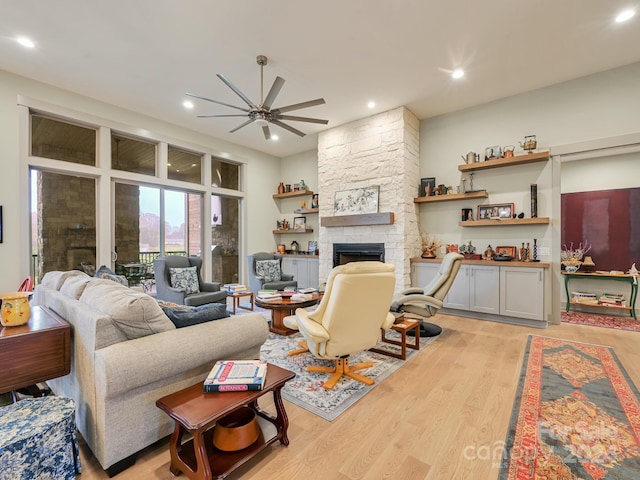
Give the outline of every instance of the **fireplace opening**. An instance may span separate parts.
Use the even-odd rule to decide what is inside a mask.
[[[366,261],[376,261],[385,262],[385,252],[384,243],[333,243],[333,267],[346,264],[351,262]]]

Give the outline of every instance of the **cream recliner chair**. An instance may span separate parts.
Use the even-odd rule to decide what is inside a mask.
[[[305,339],[307,349],[317,358],[335,360],[335,367],[307,366],[309,372],[334,373],[323,385],[328,389],[333,388],[343,374],[368,385],[374,384],[374,380],[354,372],[374,365],[369,362],[352,365],[348,363],[348,355],[368,349],[376,345],[380,337],[381,328],[389,328],[394,322],[394,317],[389,311],[389,305],[392,299],[395,285],[395,267],[390,264],[368,261],[366,262],[354,262],[335,267],[331,272],[327,280],[324,296],[316,309],[312,311],[300,308],[296,310],[295,315],[284,318],[284,323],[287,327],[300,330]]]
[[[448,253],[444,258],[436,275],[428,285],[423,288],[410,288],[399,293],[394,299],[391,305],[391,311],[398,312],[406,312],[415,314],[421,317],[433,317],[442,306],[444,298],[452,285],[459,270],[462,262],[463,256],[457,253]],[[430,323],[421,321],[420,332],[420,337],[430,337],[439,335],[442,331],[440,326]]]

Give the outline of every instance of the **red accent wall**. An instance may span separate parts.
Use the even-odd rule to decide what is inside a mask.
[[[596,265],[596,270],[614,270],[627,271],[634,262],[640,268],[640,188],[623,189],[561,194],[561,245],[569,247],[571,241],[575,246],[586,240],[593,248],[586,254],[591,256]]]

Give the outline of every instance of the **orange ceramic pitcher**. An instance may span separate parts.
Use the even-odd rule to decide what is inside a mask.
[[[0,294],[0,298],[2,302],[0,309],[0,321],[3,326],[17,326],[25,324],[29,321],[30,315],[30,310],[29,299],[30,293],[24,292],[14,292],[8,293]]]

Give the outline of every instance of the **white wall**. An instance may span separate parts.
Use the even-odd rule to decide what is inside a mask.
[[[273,249],[273,239],[269,233],[273,228],[273,220],[279,216],[275,205],[263,201],[271,196],[280,179],[280,164],[277,158],[198,133],[183,128],[44,84],[32,81],[0,70],[0,161],[3,185],[0,189],[0,203],[3,207],[3,242],[0,246],[0,291],[13,291],[29,273],[29,240],[24,225],[28,225],[28,184],[21,185],[20,181],[26,179],[26,166],[19,163],[19,108],[17,104],[19,95],[56,105],[113,122],[143,129],[155,134],[205,147],[211,153],[248,163],[245,187],[246,194],[244,230],[245,252]]]
[[[481,152],[486,146],[515,144],[526,135],[536,134],[539,150],[551,150],[552,155],[554,147],[640,132],[640,63],[623,67],[511,97],[473,108],[423,121],[421,125],[420,144],[421,173],[423,177],[435,176],[438,184],[457,185],[461,180],[456,166],[462,162],[461,156],[470,151]],[[420,217],[421,230],[438,235],[446,242],[459,243],[472,239],[480,252],[489,244],[512,245],[538,237],[540,246],[552,248],[550,256],[540,259],[554,261],[550,273],[552,281],[551,321],[558,321],[562,284],[559,272],[560,191],[579,188],[590,190],[606,184],[608,188],[624,188],[638,185],[637,178],[640,169],[634,159],[607,159],[561,163],[555,160],[545,164],[534,164],[480,172],[475,175],[474,188],[487,188],[489,196],[486,202],[446,202],[441,204],[421,206]],[[538,183],[539,215],[553,218],[550,226],[479,228],[462,228],[457,225],[460,207],[474,207],[480,203],[515,202],[517,212],[524,211],[529,217],[528,192],[530,183]],[[566,182],[572,186],[561,187]]]

